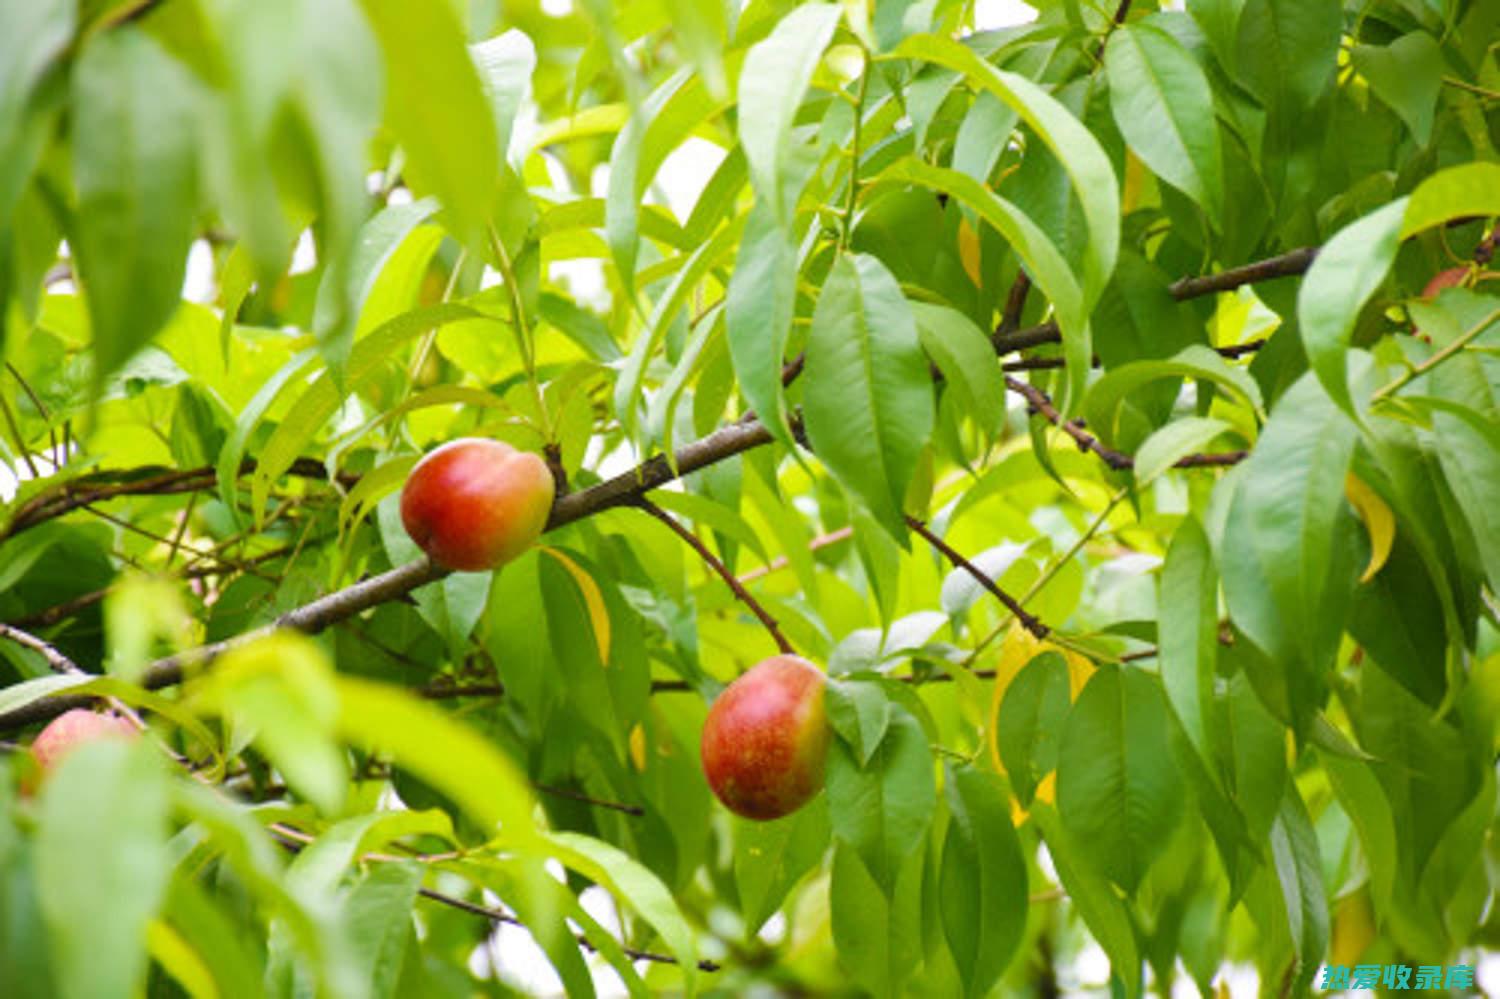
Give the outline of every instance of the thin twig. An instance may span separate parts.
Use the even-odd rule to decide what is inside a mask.
[[[1383,401],[1414,379],[1425,374],[1462,350],[1500,318],[1500,308],[1490,312],[1478,322],[1422,363],[1409,368],[1396,378],[1376,391],[1371,398],[1372,403]]]
[[[1444,75],[1441,82],[1448,86],[1463,90],[1488,100],[1500,100],[1500,91],[1491,90],[1468,82],[1455,77]]]
[[[781,570],[790,565],[790,559],[784,555],[775,557],[769,564],[756,567],[738,575],[737,579],[742,584],[747,584]],[[810,552],[841,542],[853,536],[853,526],[845,526],[815,537],[810,540],[805,548]]]
[[[1110,468],[1117,471],[1132,468],[1133,458],[1103,444],[1074,421],[1065,420],[1044,391],[1028,383],[1007,374],[1005,381],[1007,387],[1027,400],[1031,407],[1051,423],[1072,437],[1082,451],[1095,453]]]
[[[115,590],[115,585],[82,594],[64,602],[14,619],[11,623],[21,627],[50,626],[98,603]],[[294,546],[285,546],[231,563],[214,562],[207,564],[193,564],[173,574],[174,578],[188,580],[214,576],[229,576],[241,571],[243,567],[255,566],[287,555],[293,551]],[[329,540],[333,535],[324,535],[315,540]]]
[[[1007,375],[1005,381],[1007,388],[1023,396],[1034,410],[1073,439],[1081,451],[1094,453],[1113,470],[1120,471],[1134,468],[1134,458],[1106,446],[1090,433],[1077,421],[1064,420],[1048,395],[1036,386]],[[1173,467],[1183,468],[1232,466],[1248,457],[1249,451],[1238,450],[1229,452],[1213,452],[1188,455],[1175,462]]]
[[[1025,610],[1023,606],[1000,587],[997,582],[949,545],[917,518],[906,514],[905,519],[908,526],[957,568],[966,572],[977,582],[998,599],[1026,630],[1039,639],[1046,638],[1050,632],[1048,626],[1039,619]]]
[[[795,650],[782,632],[776,620],[748,591],[727,567],[707,546],[699,537],[647,498],[641,497],[636,500],[635,505],[665,525],[694,550],[709,568],[723,580],[733,593],[759,620],[771,636],[779,651],[785,654],[795,654]]]
[[[596,798],[571,789],[536,782],[532,782],[532,787],[542,793],[572,800],[638,817],[645,815],[645,810],[640,806]]]
[[[195,492],[189,495],[188,501],[177,528],[173,535],[168,555],[165,561],[165,568],[169,569],[181,549],[199,493]]]
[[[15,446],[20,453],[33,479],[40,479],[41,475],[26,444],[15,416],[3,394],[0,394],[0,412],[3,416],[10,430]]]
[[[527,924],[515,915],[503,910],[475,903],[420,885],[417,894],[429,900],[457,910],[484,917],[493,922],[527,928]],[[284,848],[295,853],[314,843],[315,838],[282,823],[273,823],[267,828],[274,840]],[[360,860],[380,862],[406,862],[412,860],[430,863],[461,858],[462,854],[454,853],[403,857],[390,854],[370,853],[361,855]],[[666,964],[679,964],[674,956],[628,947],[620,943],[620,950],[630,959]],[[721,966],[707,959],[697,962],[698,969],[707,972],[718,972]],[[575,936],[578,944],[591,952],[597,952],[596,946],[584,934]]]
[[[415,692],[424,699],[435,700],[470,698],[482,698],[503,697],[506,693],[505,687],[499,683],[475,684],[430,684],[424,687],[416,688]]]
[[[1103,526],[1111,512],[1128,493],[1128,486],[1113,493],[1104,508],[1063,555],[1052,561],[1032,583],[1019,599],[1019,603],[1023,606],[1039,593],[1056,575],[1062,567],[1071,561]],[[989,644],[1010,626],[1009,618],[999,622],[968,654],[965,663],[972,663]]]
[[[1094,54],[1096,63],[1102,61],[1109,37],[1115,28],[1125,23],[1132,4],[1132,0],[1121,0],[1112,21],[1101,38]]]
[[[456,909],[487,918],[493,922],[525,927],[525,923],[515,916],[502,910],[470,902],[423,887],[419,889],[419,895],[430,900]],[[669,955],[632,948],[620,944],[620,949],[630,960],[642,960],[656,963],[677,964],[677,959]],[[720,965],[710,960],[705,959],[697,962],[697,969],[707,972],[716,972],[720,970]],[[576,939],[581,946],[592,952],[598,952],[595,946],[585,935],[578,935]]]
[[[40,654],[54,672],[61,674],[85,675],[85,671],[55,647],[41,638],[8,624],[0,623],[0,636]]]
[[[5,367],[14,378],[30,400],[40,416],[48,425],[48,434],[52,452],[52,462],[54,469],[60,469],[65,460],[66,455],[60,452],[55,429],[51,424],[51,420],[48,409],[18,369],[11,362],[5,361]]]

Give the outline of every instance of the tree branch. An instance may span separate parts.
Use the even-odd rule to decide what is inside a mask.
[[[705,564],[724,581],[734,594],[759,620],[771,636],[779,651],[784,654],[795,655],[795,650],[781,631],[778,622],[748,591],[727,567],[706,545],[699,537],[644,496],[636,499],[635,504],[646,513],[663,523],[696,552]]]
[[[282,627],[314,634],[330,625],[385,602],[402,596],[419,587],[442,577],[447,573],[424,557],[329,594],[283,614],[272,623],[225,640],[190,649],[155,661],[146,668],[139,683],[148,690],[180,684],[188,668],[205,666],[226,653],[267,636]],[[50,719],[68,710],[90,703],[87,697],[59,696],[39,700],[0,715],[0,730],[6,730]]]
[[[1277,256],[1254,262],[1211,275],[1180,279],[1167,287],[1173,299],[1180,302],[1238,288],[1242,286],[1305,273],[1318,253],[1318,247],[1302,247]],[[996,352],[1002,354],[1048,343],[1060,342],[1060,332],[1054,321],[1014,332],[1007,330],[1003,322],[991,337]],[[1237,348],[1223,348],[1245,352],[1245,344]]]
[[[907,514],[905,519],[908,526],[957,568],[966,572],[977,582],[998,599],[1026,630],[1039,639],[1046,638],[1050,632],[1048,626],[1026,610],[1021,604],[1007,593],[990,577],[928,528],[922,521]]]
[[[271,625],[156,661],[144,672],[143,685],[152,690],[180,683],[186,666],[203,666],[233,648],[262,637],[281,627],[314,632],[443,577],[446,573],[424,557],[329,594],[284,614]],[[546,529],[554,529],[614,507],[631,504],[649,491],[682,476],[772,441],[769,430],[749,415],[679,449],[673,457],[657,454],[631,471],[591,487],[557,498]],[[10,534],[87,503],[112,496],[145,492],[181,492],[204,487],[212,481],[212,469],[200,469],[99,488],[110,491],[73,495],[66,491],[54,500],[67,508],[18,514],[8,530]],[[1204,278],[1187,279],[1171,286],[1173,296],[1181,300],[1230,289],[1251,282],[1302,273],[1310,264],[1317,250],[1306,248]],[[1104,447],[1086,431],[1062,421],[1044,392],[1008,376],[1006,385],[1024,396],[1079,443],[1084,450],[1093,450],[1114,467],[1130,467],[1131,458]],[[0,715],[0,732],[50,719],[88,701],[84,698],[62,696],[42,699]],[[999,354],[1058,340],[1055,324],[1044,325],[991,337]],[[1239,452],[1215,456],[1191,456],[1180,465],[1231,464],[1243,457]],[[801,416],[793,414],[789,419],[794,436],[802,438]],[[325,475],[321,463],[314,462],[316,478]],[[298,463],[291,472],[302,475]]]
[[[103,500],[132,495],[169,495],[211,488],[217,479],[214,467],[201,467],[189,470],[163,471],[151,474],[149,469],[98,472],[71,479],[30,499],[16,511],[9,524],[0,531],[0,541],[11,537],[46,521]],[[322,463],[310,458],[300,458],[288,470],[290,474],[304,478],[327,479],[327,473]],[[241,466],[240,475],[251,474],[256,462],[247,459]],[[357,482],[358,476],[341,476],[340,481],[347,486]]]

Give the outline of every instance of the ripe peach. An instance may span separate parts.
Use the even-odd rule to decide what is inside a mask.
[[[85,708],[75,708],[52,720],[32,742],[30,751],[42,776],[56,767],[65,756],[80,744],[106,738],[131,739],[138,737],[137,729],[125,718],[112,713],[97,713]]]
[[[831,736],[825,708],[825,675],[808,661],[793,655],[777,655],[764,660],[729,685],[713,703],[706,719],[701,740],[701,762],[710,787],[727,808],[748,819],[771,820],[791,813],[813,798],[823,786],[824,767]]]
[[[495,568],[523,553],[545,528],[554,497],[554,481],[546,464],[537,455],[519,451],[505,442],[478,438],[462,438],[444,444],[423,457],[413,469],[402,492],[400,507],[403,524],[411,538],[438,564],[451,570],[476,571]]]

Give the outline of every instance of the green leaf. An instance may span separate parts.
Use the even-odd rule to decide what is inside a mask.
[[[726,49],[725,37],[728,26],[727,8],[722,2],[702,2],[698,0],[665,0],[674,34],[687,57],[693,62],[709,93],[716,100],[721,100],[727,96],[728,83],[723,62]]]
[[[1005,419],[1005,389],[1001,370],[987,335],[964,314],[950,307],[914,301],[911,305],[922,346],[962,401],[971,418],[989,435],[997,435]]]
[[[721,260],[739,236],[741,230],[736,222],[719,229],[712,238],[693,251],[684,261],[651,312],[646,328],[639,333],[623,365],[615,386],[615,406],[626,429],[633,432],[637,421],[637,404],[642,393],[647,368],[661,343],[667,338],[674,322],[705,274]]]
[[[1329,905],[1324,885],[1318,839],[1295,783],[1288,783],[1280,809],[1270,831],[1270,844],[1273,867],[1280,887],[1296,959],[1295,992],[1306,990],[1324,957],[1329,941]]]
[[[172,879],[163,907],[163,916],[180,936],[208,965],[219,995],[227,999],[255,999],[260,993],[261,968],[246,943],[243,928],[232,921],[199,882],[180,870]]]
[[[1297,300],[1298,317],[1303,341],[1311,367],[1334,400],[1352,416],[1354,409],[1347,382],[1346,357],[1351,335],[1362,308],[1385,279],[1393,263],[1402,235],[1403,218],[1408,214],[1408,199],[1397,200],[1343,228],[1324,245],[1302,283]]]
[[[219,499],[237,523],[243,525],[236,497],[239,477],[253,431],[288,383],[307,374],[315,362],[314,352],[310,349],[298,352],[260,386],[237,418],[234,429],[221,449],[215,468]]]
[[[295,461],[328,420],[332,418],[348,393],[356,391],[377,374],[391,353],[402,344],[433,329],[459,320],[483,318],[482,314],[467,306],[446,304],[409,311],[391,319],[360,339],[351,352],[344,384],[341,389],[328,373],[321,375],[305,389],[261,449],[251,483],[253,509],[257,518],[262,516],[271,486]],[[243,414],[226,452],[242,446],[249,430],[240,431],[246,422]],[[222,490],[226,468],[222,456],[219,471]],[[295,358],[287,367],[295,367]]]
[[[1019,800],[1029,806],[1041,780],[1057,766],[1059,741],[1070,706],[1071,682],[1068,666],[1060,654],[1050,651],[1037,655],[1018,672],[1005,690],[995,722],[995,738],[1001,762]]]
[[[1215,726],[1213,712],[1218,626],[1217,576],[1209,541],[1197,519],[1186,517],[1173,536],[1162,571],[1158,607],[1164,609],[1158,625],[1160,671],[1166,696],[1194,748],[1209,765],[1215,759],[1212,743]]]
[[[619,944],[590,917],[577,918],[577,913],[584,911],[566,883],[557,881],[538,858],[507,857],[497,858],[472,853],[468,859],[454,867],[454,872],[498,895],[518,916],[557,972],[567,995],[592,998],[596,993],[574,929],[569,926],[567,919],[575,919],[604,959],[617,969],[632,995],[641,995],[645,991],[629,962],[619,950]]]
[[[608,327],[598,316],[560,295],[545,291],[539,295],[538,304],[539,315],[541,319],[559,331],[598,360],[606,362],[617,361],[622,355],[618,345],[611,336]]]
[[[1068,377],[1060,405],[1065,407],[1080,398],[1092,354],[1086,304],[1079,283],[1061,250],[1045,232],[1014,204],[995,194],[984,185],[954,170],[933,166],[908,157],[892,165],[882,176],[887,179],[917,183],[952,196],[976,212],[1000,233],[1023,260],[1032,278],[1045,293],[1055,309],[1062,334]]]
[[[804,412],[809,441],[820,459],[848,490],[860,498],[893,537],[904,538],[903,501],[933,424],[932,385],[909,306],[892,276],[876,258],[862,254],[840,257],[823,289],[813,316],[806,353]]]
[[[791,888],[821,860],[828,846],[830,831],[827,798],[820,796],[791,815],[769,822],[734,818],[734,869],[741,910],[748,931],[757,932],[783,902]]]
[[[420,193],[434,192],[447,210],[447,226],[464,242],[477,247],[493,205],[501,152],[496,131],[496,121],[475,64],[466,45],[465,29],[456,6],[450,3],[411,4],[395,0],[361,0],[384,52],[389,88],[386,116],[406,155],[407,171]]]
[[[1464,734],[1448,719],[1440,717],[1380,668],[1361,672],[1359,711],[1353,718],[1361,746],[1381,754],[1370,765],[1384,788],[1397,831],[1397,887],[1412,886],[1429,865],[1439,845],[1480,788],[1488,762],[1480,764],[1466,748]]]
[[[1215,739],[1220,759],[1219,771],[1227,775],[1227,784],[1246,821],[1251,836],[1258,844],[1263,841],[1276,814],[1288,779],[1286,728],[1267,711],[1246,675],[1242,672],[1231,678],[1223,699],[1223,713],[1219,717],[1222,730]]]
[[[408,235],[436,211],[439,205],[434,198],[423,199],[383,209],[363,226],[352,254],[344,267],[327,269],[318,290],[313,320],[313,328],[318,337],[320,351],[337,378],[342,378],[350,355],[356,326],[363,306],[382,270]]]
[[[147,922],[160,906],[169,873],[166,819],[166,780],[156,748],[143,742],[128,743],[106,740],[77,747],[48,778],[42,793],[36,852],[37,885],[61,996],[94,999],[134,996],[144,979],[147,964],[144,943]]]
[[[204,785],[184,780],[170,784],[176,809],[205,835],[205,850],[213,857],[222,857],[226,869],[248,889],[251,897],[275,920],[273,933],[294,945],[308,967],[315,967],[319,981],[331,993],[347,993],[358,988],[357,970],[347,960],[344,938],[334,920],[332,907],[325,896],[297,895],[288,890],[297,886],[285,880],[280,854],[270,837],[250,812]]]
[[[834,836],[857,851],[867,870],[888,896],[893,898],[902,866],[922,841],[936,805],[936,786],[927,738],[919,722],[901,706],[893,703],[887,733],[864,768],[843,740],[835,740],[829,756],[826,785]]]
[[[513,28],[469,47],[494,115],[498,149],[503,159],[510,144],[513,125],[530,85],[537,61],[536,46],[530,37],[518,29]]]
[[[1264,106],[1292,114],[1312,106],[1333,80],[1343,23],[1340,0],[1247,0],[1239,17],[1236,69],[1240,78]]]
[[[1500,514],[1494,501],[1500,490],[1500,434],[1496,421],[1500,408],[1493,404],[1500,396],[1500,385],[1488,388],[1477,360],[1466,373],[1456,358],[1433,374],[1436,383],[1450,399],[1463,393],[1467,401],[1479,405],[1490,402],[1484,413],[1459,403],[1433,413],[1437,451],[1450,488],[1472,531],[1478,553],[1492,590],[1500,587]],[[1465,375],[1469,375],[1469,386],[1464,386]]]
[[[698,959],[694,934],[668,890],[656,876],[636,860],[616,847],[597,839],[570,832],[556,832],[546,836],[546,845],[563,864],[593,880],[630,904],[656,931],[677,959],[689,996],[693,993],[694,972]]]
[[[1158,683],[1137,669],[1106,667],[1095,672],[1079,696],[1064,725],[1058,758],[1057,799],[1059,814],[1073,837],[1089,846],[1089,862],[1130,893],[1164,849],[1183,812],[1184,789],[1171,756],[1166,708]]]
[[[677,513],[688,518],[701,527],[707,527],[741,544],[765,561],[769,561],[770,557],[758,533],[737,511],[707,497],[688,493],[677,493],[662,490],[653,497],[653,502],[668,511]]]
[[[1365,857],[1372,902],[1376,913],[1383,914],[1389,911],[1398,865],[1396,828],[1391,806],[1369,764],[1363,761],[1350,759],[1331,752],[1320,752],[1319,756],[1332,788],[1357,830]]]
[[[1262,399],[1259,386],[1245,368],[1232,365],[1210,348],[1199,343],[1185,348],[1169,359],[1135,361],[1117,367],[1098,379],[1090,389],[1085,408],[1089,426],[1107,441],[1116,441],[1122,430],[1125,411],[1124,404],[1141,386],[1162,378],[1189,377],[1214,383],[1239,396],[1258,414],[1262,412]]]
[[[1358,526],[1344,496],[1345,478],[1353,452],[1356,428],[1308,373],[1281,398],[1252,455],[1244,465],[1229,510],[1218,559],[1229,611],[1236,626],[1275,663],[1287,682],[1291,720],[1300,728],[1320,701],[1324,675],[1333,662],[1359,566]]]
[[[789,161],[792,157],[794,121],[817,66],[839,20],[840,8],[833,4],[815,3],[796,6],[778,23],[772,33],[749,49],[739,76],[738,105],[739,137],[759,200],[765,202],[783,226],[789,223],[799,190],[788,188]]]
[[[1138,487],[1142,487],[1158,478],[1186,456],[1199,452],[1213,439],[1234,428],[1227,422],[1216,418],[1200,417],[1184,417],[1167,423],[1144,441],[1136,453],[1134,463],[1134,475]]]
[[[1351,53],[1351,60],[1356,70],[1367,79],[1374,93],[1402,117],[1419,145],[1426,146],[1431,137],[1436,106],[1442,86],[1444,63],[1441,48],[1432,36],[1422,31],[1414,31],[1396,39],[1387,46],[1355,45]]]
[[[1017,111],[1062,163],[1070,177],[1088,223],[1089,237],[1085,254],[1082,284],[1086,306],[1093,305],[1113,271],[1120,240],[1120,204],[1119,185],[1107,155],[1092,134],[1058,101],[1025,77],[992,66],[971,49],[954,40],[933,35],[925,35],[906,39],[892,55],[897,58],[921,59],[955,70]]]
[[[1051,806],[1037,801],[1030,809],[1030,816],[1043,836],[1061,885],[1091,933],[1109,957],[1113,976],[1128,997],[1138,996],[1141,990],[1140,971],[1141,958],[1130,909],[1111,885],[1098,872],[1089,857],[1097,843],[1081,844],[1067,829]]]
[[[202,705],[223,715],[252,735],[268,759],[284,774],[287,783],[323,810],[333,812],[340,809],[350,781],[345,755],[332,739],[338,707],[332,669],[319,648],[309,639],[291,632],[279,632],[229,651],[196,691]]]
[[[731,356],[741,392],[767,428],[784,444],[792,444],[783,402],[782,371],[786,346],[796,305],[797,251],[788,231],[782,227],[771,208],[762,200],[750,212],[726,294],[725,311],[726,332]]]
[[[1019,121],[1019,113],[986,90],[976,96],[959,127],[955,140],[951,164],[952,168],[969,176],[980,183],[986,183],[1005,148],[1005,143]]]
[[[369,982],[371,999],[398,996],[402,966],[409,958],[409,951],[414,943],[413,909],[423,877],[423,866],[412,860],[404,863],[376,863],[353,887],[344,901],[344,916],[357,961],[365,978]]]
[[[1401,226],[1400,235],[1402,239],[1453,219],[1474,215],[1500,215],[1500,163],[1476,162],[1446,168],[1425,179],[1411,194]]]
[[[947,771],[946,794],[951,817],[943,850],[939,889],[943,928],[968,997],[986,996],[1005,970],[1020,943],[1027,919],[1028,897],[1027,866],[1011,820],[1009,802],[995,774],[965,765]]]
[[[883,688],[876,683],[856,680],[834,680],[829,681],[826,688],[827,710],[830,724],[838,736],[848,745],[858,765],[862,768],[868,766],[870,757],[882,742],[889,726],[892,706]]]
[[[146,344],[178,308],[187,252],[193,239],[197,204],[197,148],[194,126],[196,85],[181,66],[150,35],[131,25],[119,29],[95,34],[84,48],[73,74],[73,166],[78,198],[75,228],[70,234],[78,259],[79,274],[88,301],[94,336],[96,386]]]
[[[622,282],[627,290],[634,290],[636,278],[636,262],[639,246],[638,218],[640,198],[652,178],[643,167],[643,148],[649,131],[665,119],[668,106],[694,84],[691,71],[684,67],[667,79],[643,101],[617,136],[610,158],[608,187],[606,199],[606,236]]]
[[[964,614],[979,600],[991,598],[989,592],[966,568],[955,568],[943,578],[939,599],[940,605],[945,612],[954,617]],[[991,581],[1000,582],[1027,553],[1027,546],[1011,542],[970,555],[968,561]]]
[[[1125,25],[1111,34],[1104,55],[1114,118],[1131,147],[1155,173],[1194,198],[1216,228],[1221,222],[1224,198],[1224,179],[1219,136],[1208,78],[1184,46],[1163,29],[1140,23]]]
[[[0,168],[0,230],[9,228],[12,212],[39,150],[41,136],[36,128],[43,116],[27,111],[34,89],[54,59],[61,55],[74,34],[76,0],[39,0],[35,3],[7,4],[0,8],[0,147],[17,154]],[[27,144],[35,150],[28,156],[18,155]],[[28,130],[34,133],[35,139],[27,135]]]
[[[869,870],[857,848],[839,841],[834,851],[829,889],[832,937],[842,966],[857,983],[876,996],[900,996],[903,983],[913,974],[921,959],[921,937],[923,852],[914,850],[906,857],[892,888],[883,888]]]
[[[535,845],[537,833],[532,818],[532,798],[529,786],[515,766],[494,745],[472,729],[429,704],[401,690],[350,676],[337,677],[338,729],[353,744],[388,755],[392,763],[408,771],[461,805],[485,830],[498,831],[505,841],[520,849]]]

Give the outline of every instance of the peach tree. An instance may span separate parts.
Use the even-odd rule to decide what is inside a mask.
[[[1307,992],[1326,965],[1468,965],[1496,946],[1496,721],[1500,714],[1500,175],[1500,6],[1489,0],[1034,0],[1035,19],[997,28],[992,3],[673,0],[29,0],[0,4],[0,986],[5,996],[497,996],[519,990],[1049,995],[1089,987]],[[759,687],[736,699],[725,739],[702,740],[710,705],[739,674],[783,654],[821,671],[778,716]],[[733,755],[791,731],[796,793],[761,779],[769,822],[734,815],[709,790],[699,744],[729,773],[775,779],[788,757]],[[412,475],[421,456],[459,438],[482,438],[439,475]],[[489,447],[530,477],[517,487],[476,455]]]

